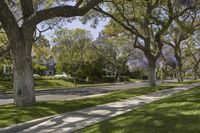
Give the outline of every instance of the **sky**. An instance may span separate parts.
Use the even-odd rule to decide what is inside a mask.
[[[107,21],[100,21],[98,25],[97,24],[96,28],[91,27],[91,22],[89,22],[86,24],[85,25],[80,22],[79,20],[75,20],[70,23],[67,23],[62,26],[62,28],[74,29],[79,28],[85,29],[91,32],[93,40],[94,38],[95,40],[98,36],[100,31],[101,32],[104,28],[104,26],[108,23],[108,19]],[[44,34],[47,38],[51,40],[52,36],[53,36],[54,30],[49,30],[44,33]]]

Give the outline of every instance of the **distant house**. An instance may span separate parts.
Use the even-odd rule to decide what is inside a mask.
[[[39,60],[34,58],[33,56],[33,61],[36,66],[34,69],[34,74],[39,74],[41,76],[54,76],[55,74],[55,72],[56,68],[55,70],[56,63],[54,57],[52,56],[47,57],[41,56]]]
[[[53,57],[54,56],[49,56],[51,57],[47,58],[45,66],[47,67],[47,70],[45,70],[45,76],[51,76],[55,75],[55,69],[56,63]]]
[[[12,65],[10,64],[3,64],[2,66],[3,70],[2,68],[3,72],[4,75],[8,75],[12,74]]]
[[[39,63],[37,64],[45,67],[48,69],[45,69],[41,72],[39,73],[34,71],[34,73],[38,74],[42,76],[54,76],[55,74],[56,68],[55,70],[56,63],[53,57],[51,55],[50,57],[46,59],[47,60],[42,63]],[[4,75],[8,75],[12,74],[12,65],[10,64],[3,64],[1,67],[3,68],[1,69]]]

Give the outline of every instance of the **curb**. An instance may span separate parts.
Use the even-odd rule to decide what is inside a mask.
[[[55,88],[41,89],[35,90],[36,93],[47,92],[61,92],[59,91],[63,92],[62,91],[78,89],[86,88],[101,87],[110,86],[114,85],[118,85],[131,84],[131,82],[123,83],[125,82],[121,82],[117,83],[111,83],[99,85],[93,86],[83,86],[77,87],[63,88]],[[10,91],[7,92],[0,92],[0,95],[11,95],[14,93]],[[145,81],[143,82],[138,82],[141,83],[145,83]]]
[[[97,87],[106,86],[117,85],[113,83],[107,83],[109,84],[105,84],[93,86],[83,86],[77,87],[63,88],[55,88],[41,89],[36,89],[35,91],[36,93],[39,92],[37,93],[43,92],[47,92],[62,91],[76,89],[88,88]],[[13,92],[11,91],[7,91],[9,92],[0,92],[0,95],[10,95],[11,94],[12,96]]]
[[[52,115],[54,116],[50,116],[41,118],[26,122],[11,126],[3,128],[0,128],[0,133],[16,133],[28,128],[43,122],[52,118],[58,115]]]

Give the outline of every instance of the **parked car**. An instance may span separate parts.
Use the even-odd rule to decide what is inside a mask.
[[[62,74],[53,75],[56,77],[66,77],[68,76],[64,73]]]
[[[40,77],[40,75],[38,74],[33,74],[34,79],[35,78]]]

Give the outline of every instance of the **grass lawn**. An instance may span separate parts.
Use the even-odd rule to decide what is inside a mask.
[[[160,100],[144,106],[133,111],[127,113],[99,123],[77,132],[82,133],[200,133],[200,86],[191,90],[183,92],[162,100]]]
[[[45,90],[54,89],[65,89],[69,88],[84,87],[95,86],[99,86],[108,85],[109,83],[92,84],[79,84],[76,86],[75,87],[73,83],[66,80],[55,79],[53,80],[36,80],[35,83],[35,88],[36,90],[47,89]],[[13,91],[12,90],[12,85],[11,81],[0,81],[0,93],[3,92]],[[200,82],[200,80],[193,80],[189,81],[185,81],[180,83],[175,82],[173,83],[167,83],[167,85],[177,86],[179,85],[190,84]],[[130,79],[130,83],[137,82],[142,82],[142,80],[134,79]],[[164,85],[165,87],[165,84]]]
[[[191,80],[182,82],[179,84],[191,84],[200,82],[200,79],[196,79],[198,80]]]
[[[111,102],[119,101],[125,99],[132,97],[162,90],[172,88],[172,86],[159,86],[155,87],[144,87],[132,89],[124,91],[113,92],[103,96],[99,96],[94,98],[88,98],[80,100],[66,101],[58,101],[40,102],[35,105],[36,106],[22,107],[17,107],[13,105],[4,105],[0,106],[0,128],[1,128],[19,123],[43,117],[67,112],[81,109],[94,106]]]
[[[79,84],[76,86],[74,86],[74,84],[66,80],[36,80],[35,82],[36,90],[45,89],[56,89],[60,88],[58,89],[73,88],[79,87],[94,86],[106,85],[109,83],[95,84]],[[12,91],[12,82],[10,81],[0,81],[0,92],[3,92]]]
[[[129,79],[130,81],[128,82],[133,83],[139,83],[144,81],[145,80],[137,79]]]
[[[11,91],[12,89],[12,85],[11,81],[0,81],[0,92],[2,92]]]
[[[42,89],[54,89],[58,88],[61,89],[70,88],[83,87],[96,86],[107,85],[110,83],[106,83],[92,84],[83,83],[81,84],[77,84],[77,86],[73,86],[75,85],[73,83],[66,80],[36,80],[35,82],[36,88],[37,90]]]

